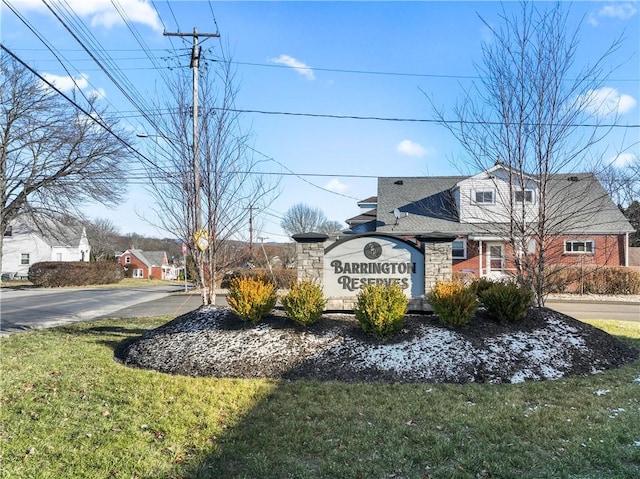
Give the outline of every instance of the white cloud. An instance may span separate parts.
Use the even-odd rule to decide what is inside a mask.
[[[609,5],[604,6],[599,10],[598,15],[602,17],[616,18],[619,19],[626,20],[633,17],[637,12],[636,6],[631,3],[625,3],[621,4],[617,4]]]
[[[622,114],[626,113],[635,107],[637,102],[632,96],[624,94],[619,94],[616,88],[604,87],[597,90],[592,90],[578,100],[578,104],[585,110],[597,116],[606,116],[616,114]]]
[[[68,76],[61,76],[53,74],[45,73],[44,72],[43,77],[57,88],[63,92],[69,92],[76,88],[82,89],[87,88],[88,84],[88,75],[84,74],[80,74],[80,76],[74,79]]]
[[[596,27],[599,23],[599,18],[608,18],[622,20],[627,20],[635,16],[638,10],[633,3],[627,2],[628,3],[609,4],[602,7],[596,12],[589,13],[588,23]]]
[[[88,92],[87,95],[89,98],[104,99],[106,98],[106,91],[102,88],[98,88]]]
[[[637,158],[635,154],[631,153],[621,153],[616,156],[609,161],[609,165],[610,164],[618,168],[623,168],[632,164]]]
[[[124,25],[124,21],[114,6],[111,0],[66,0],[64,3],[80,17],[88,20],[91,26],[101,26],[106,28],[110,28],[116,25]],[[148,1],[144,0],[119,0],[118,4],[128,20],[135,23],[146,25],[158,32],[162,32],[163,28],[159,19],[156,11]],[[49,11],[41,0],[18,0],[13,2],[22,12],[29,10],[38,11],[44,13]],[[61,0],[49,0],[53,3],[62,3]]]
[[[334,178],[326,184],[325,183],[324,188],[334,192],[341,193],[345,193],[348,189],[348,185],[345,184]]]
[[[421,145],[410,140],[407,139],[402,141],[396,146],[396,150],[400,153],[410,156],[421,157],[426,155],[427,153],[426,149]]]
[[[302,62],[290,56],[286,55],[281,55],[276,58],[270,58],[271,62],[284,65],[294,69],[300,74],[304,76],[310,80],[314,80],[315,76],[313,70],[309,66]]]

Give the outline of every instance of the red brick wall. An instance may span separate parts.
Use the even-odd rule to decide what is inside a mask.
[[[554,238],[547,244],[547,264],[574,265],[586,265],[609,266],[625,266],[625,235],[567,235]],[[478,251],[479,243],[474,241],[467,241],[467,258],[463,260],[453,259],[453,273],[460,273],[473,270],[474,276],[480,276]],[[565,240],[594,240],[594,254],[586,253],[564,253],[564,244]],[[507,245],[505,253],[507,260],[505,265],[507,272],[516,272],[512,261],[508,259],[513,257],[513,250]],[[483,241],[482,272],[486,274],[486,243]]]
[[[550,264],[571,265],[618,266],[624,266],[625,256],[625,235],[567,235],[557,237],[552,240],[547,247]],[[564,253],[564,244],[566,240],[594,240],[594,253]]]
[[[143,273],[142,279],[148,279],[148,270],[147,266],[143,263],[136,257],[129,253],[124,253],[119,259],[119,263],[123,265],[124,268],[128,268],[127,277],[133,277],[133,270],[137,269],[141,269]],[[126,257],[130,258],[130,262],[127,263]],[[159,274],[158,279],[161,278]]]

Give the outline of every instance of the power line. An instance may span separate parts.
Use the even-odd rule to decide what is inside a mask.
[[[85,109],[59,89],[51,82],[49,81],[16,55],[4,45],[0,43],[0,48],[21,64],[23,66],[36,76],[50,88],[63,97],[77,109],[83,113],[94,122],[109,133],[138,156],[156,168],[161,169],[158,165],[137,150],[127,141],[111,129],[97,114],[93,114]]]
[[[343,69],[339,68],[325,67],[308,67],[312,70],[339,73],[345,73],[365,75],[384,76],[411,77],[436,78],[443,79],[462,79],[479,80],[485,78],[478,75],[472,75],[437,73],[400,72],[377,70]],[[230,61],[231,64],[276,69],[290,69],[291,67],[285,65],[255,62]],[[639,82],[640,78],[607,78],[608,81],[623,82]],[[111,49],[110,52],[137,52],[140,50],[128,49]],[[145,57],[134,57],[130,58],[123,58],[127,60],[143,59]],[[41,49],[20,49],[24,51],[38,51]],[[151,51],[160,51],[164,52],[167,50],[159,49],[151,49]],[[575,81],[575,79],[569,78],[564,81]],[[64,51],[78,51],[80,50],[69,49]]]

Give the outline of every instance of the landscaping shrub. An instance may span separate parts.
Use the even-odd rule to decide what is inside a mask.
[[[467,324],[475,314],[478,304],[476,295],[476,291],[472,285],[466,287],[460,282],[452,280],[448,281],[437,282],[429,292],[428,301],[434,311],[438,316],[441,324],[449,326],[461,326]]]
[[[290,289],[297,283],[297,269],[287,269],[277,268],[270,271],[264,268],[254,268],[252,269],[243,269],[231,272],[224,275],[221,282],[221,288],[229,288],[232,280],[239,277],[248,277],[259,278],[275,282],[277,289]]]
[[[281,297],[281,302],[287,316],[298,324],[305,325],[315,323],[322,315],[326,302],[323,295],[322,288],[318,285],[310,281],[302,281],[297,283],[290,289],[288,293]]]
[[[356,306],[354,310],[355,316],[363,330],[368,333],[378,336],[384,336],[389,335],[402,328],[408,305],[408,300],[401,288],[397,285],[386,286],[384,285],[366,285],[358,295]]]
[[[478,298],[481,293],[496,284],[496,282],[490,279],[482,277],[483,278],[477,278],[472,281],[471,286],[475,293]]]
[[[558,267],[549,269],[546,293],[553,293],[594,294],[628,295],[640,294],[640,270],[626,267],[602,267],[586,266],[582,268],[570,266],[572,267]]]
[[[500,322],[513,322],[517,321],[525,316],[528,309],[531,306],[534,295],[533,291],[525,287],[512,283],[497,283],[483,292],[479,295],[482,303],[486,308],[489,315]]]
[[[120,282],[124,277],[124,271],[120,263],[107,261],[95,262],[78,262],[41,262],[35,263],[29,268],[28,275],[28,279],[34,286],[43,287],[84,286],[89,285],[112,284]]]
[[[231,309],[238,317],[244,321],[250,321],[254,323],[260,320],[274,308],[277,300],[276,287],[273,283],[260,278],[244,277],[239,277],[231,280],[227,301]]]

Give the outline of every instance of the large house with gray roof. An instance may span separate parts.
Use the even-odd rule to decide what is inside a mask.
[[[410,239],[427,235],[455,236],[452,246],[453,273],[467,273],[475,277],[503,277],[514,273],[514,258],[521,254],[535,255],[540,247],[546,248],[546,263],[582,266],[629,266],[629,234],[635,230],[612,201],[594,175],[589,173],[552,175],[543,185],[535,176],[516,174],[498,162],[494,167],[473,176],[419,177],[379,177],[377,196],[365,199],[361,214],[347,221],[353,234],[373,232],[391,234]],[[544,239],[539,239],[538,218],[542,211],[546,215]],[[518,235],[523,239],[521,248],[515,252],[512,239]],[[544,209],[539,203],[545,200]]]

